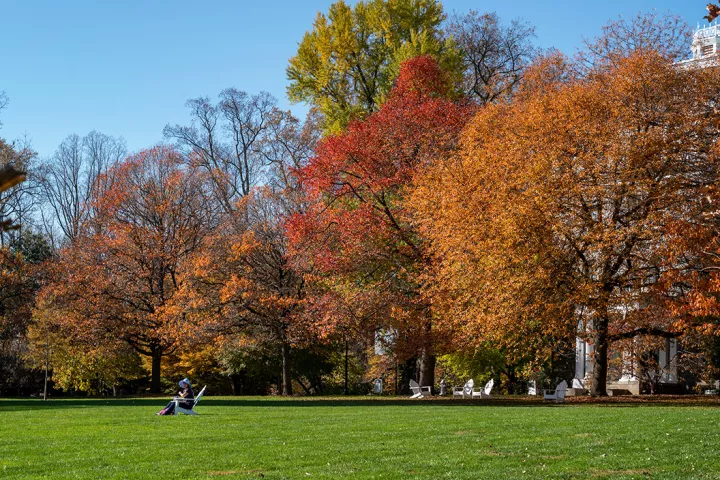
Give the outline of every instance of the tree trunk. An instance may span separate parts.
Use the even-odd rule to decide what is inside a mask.
[[[591,396],[607,396],[608,347],[608,317],[596,317],[593,322],[594,326],[593,345],[593,372],[591,388]]]
[[[232,383],[233,395],[237,396],[243,394],[243,386],[244,374],[235,373],[230,375],[230,378]]]
[[[420,386],[427,386],[431,387],[431,392],[434,387],[434,372],[436,364],[436,357],[430,354],[427,349],[423,349],[423,351],[420,357],[420,375],[419,382]]]
[[[404,362],[402,370],[399,388],[399,391],[401,395],[409,394],[409,381],[416,378],[417,366],[417,357],[412,357]]]
[[[291,366],[290,345],[284,342],[282,344],[282,395],[287,396],[292,395],[292,383],[290,367]]]
[[[46,344],[46,354],[44,382],[43,399],[45,401],[47,401],[48,386],[48,382],[49,360],[49,344]]]
[[[162,356],[160,353],[154,352],[152,356],[151,379],[151,385],[150,392],[157,394],[161,393],[161,364]]]
[[[345,342],[345,350],[344,355],[345,353],[344,362],[344,388],[343,392],[344,396],[349,394],[348,381],[348,341],[346,337]]]
[[[399,373],[399,363],[397,359],[397,357],[395,357],[395,395],[399,395],[400,394],[399,385],[400,378]]]
[[[524,393],[520,389],[518,383],[518,376],[516,373],[515,367],[507,365],[506,368],[506,375],[508,379],[508,386],[507,384],[508,393],[513,394],[519,394]]]

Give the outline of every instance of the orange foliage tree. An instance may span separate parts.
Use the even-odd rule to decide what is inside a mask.
[[[282,359],[282,394],[292,395],[291,351],[292,345],[303,342],[305,334],[301,315],[305,292],[305,281],[289,263],[284,220],[292,206],[284,192],[265,188],[256,188],[236,203],[234,214],[226,217],[207,242],[206,248],[196,254],[189,263],[192,275],[175,303],[185,303],[192,308],[192,319],[207,332],[222,337],[230,337],[236,334],[250,335],[255,341],[278,344]]]
[[[386,102],[379,110],[362,121],[352,123],[344,133],[325,138],[319,145],[316,154],[299,172],[300,182],[307,196],[307,210],[289,220],[289,234],[294,253],[308,269],[323,279],[321,289],[329,289],[330,295],[315,297],[324,303],[339,294],[346,304],[366,302],[368,307],[356,306],[353,310],[373,313],[374,328],[389,327],[397,332],[398,345],[405,357],[421,356],[421,385],[432,385],[435,361],[432,338],[432,316],[429,303],[419,295],[425,263],[425,245],[414,226],[411,212],[407,204],[407,192],[417,171],[454,148],[460,131],[468,118],[472,108],[453,101],[447,77],[432,57],[424,56],[403,62],[397,81]],[[354,320],[345,307],[331,308],[326,304],[323,309],[325,313],[318,323],[325,330],[345,329]]]
[[[185,319],[184,312],[171,302],[183,282],[183,260],[200,248],[203,239],[214,224],[214,210],[207,198],[205,178],[186,166],[181,155],[169,147],[155,147],[132,156],[112,168],[97,181],[105,182],[106,188],[91,200],[94,216],[83,225],[81,235],[61,252],[59,260],[54,268],[55,278],[42,293],[53,300],[53,304],[66,311],[64,327],[75,336],[93,342],[105,339],[122,340],[138,352],[152,359],[151,392],[160,392],[160,370],[162,357],[174,352],[195,330]]]
[[[605,395],[609,345],[614,342],[639,336],[675,337],[682,333],[658,298],[659,280],[676,268],[664,251],[668,246],[667,226],[698,212],[703,189],[716,181],[720,126],[716,109],[720,93],[720,79],[716,71],[677,69],[668,58],[644,48],[628,55],[614,57],[612,62],[598,62],[582,77],[570,75],[567,61],[558,55],[543,60],[528,76],[527,84],[512,102],[483,108],[467,127],[459,154],[429,168],[412,196],[421,220],[421,232],[432,240],[432,251],[437,262],[437,279],[427,290],[437,305],[445,308],[442,326],[470,342],[485,334],[505,341],[518,337],[513,333],[539,329],[570,337],[582,321],[594,346],[592,395]]]
[[[315,145],[319,131],[315,117],[312,112],[303,123],[288,113],[273,109],[273,117],[262,129],[261,147],[257,153],[263,157],[265,187],[250,185],[247,191],[223,207],[224,213],[218,226],[207,239],[203,248],[188,261],[188,281],[174,302],[181,308],[185,305],[190,307],[193,321],[200,327],[204,339],[212,339],[215,345],[222,344],[225,358],[237,346],[261,345],[276,349],[282,361],[282,379],[279,389],[285,395],[292,395],[293,347],[307,345],[308,332],[302,315],[306,281],[290,263],[285,221],[290,214],[302,208],[302,199],[293,170],[305,164]]]

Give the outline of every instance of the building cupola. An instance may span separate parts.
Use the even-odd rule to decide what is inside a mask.
[[[720,51],[720,25],[716,22],[710,25],[701,27],[698,25],[693,36],[692,48],[693,60],[704,60],[716,56]]]

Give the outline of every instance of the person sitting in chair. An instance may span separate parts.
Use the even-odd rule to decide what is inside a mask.
[[[164,409],[157,413],[157,415],[173,415],[175,407],[175,398],[182,398],[183,400],[179,402],[180,407],[190,410],[194,407],[194,393],[188,379],[185,378],[179,382],[179,385],[182,390],[178,392],[178,396],[172,399]]]

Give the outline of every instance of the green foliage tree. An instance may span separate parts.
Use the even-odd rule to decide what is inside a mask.
[[[323,114],[325,133],[337,133],[351,122],[377,110],[384,100],[399,70],[400,62],[422,54],[434,55],[445,71],[461,76],[462,69],[461,56],[452,39],[442,39],[441,24],[445,17],[440,3],[435,0],[361,0],[352,7],[341,0],[331,5],[327,14],[319,13],[312,29],[305,34],[298,48],[297,55],[291,58],[286,72],[289,80],[288,95],[291,100],[308,102]]]
[[[51,258],[53,254],[51,245],[46,237],[41,234],[31,230],[25,229],[12,241],[10,248],[13,252],[21,254],[25,262],[32,264],[39,264]]]

